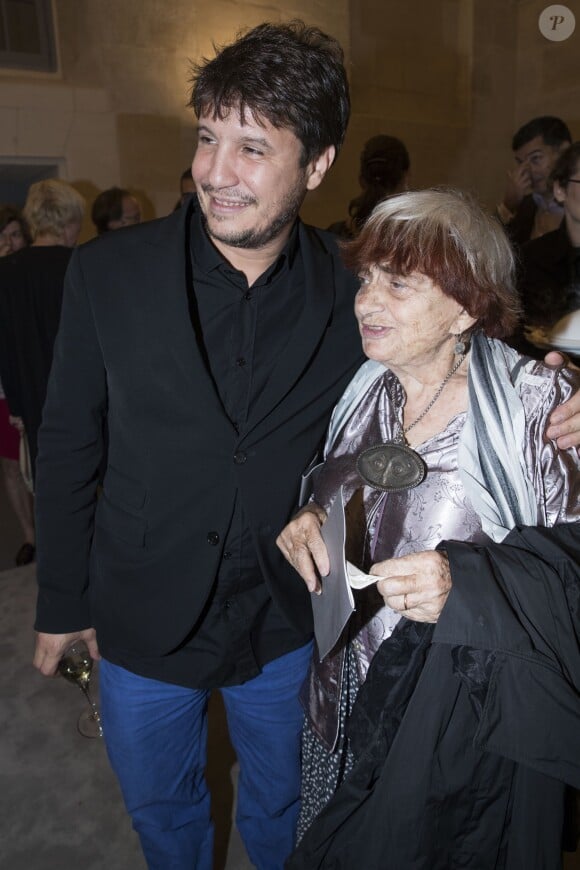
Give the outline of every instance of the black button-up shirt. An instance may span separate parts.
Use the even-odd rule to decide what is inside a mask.
[[[199,212],[195,210],[191,220],[190,251],[198,321],[208,366],[225,411],[238,433],[242,436],[255,403],[285,347],[302,310],[305,289],[304,270],[296,225],[285,247],[275,262],[250,287],[244,274],[231,266],[211,243]],[[130,668],[154,678],[198,688],[210,688],[241,683],[257,675],[265,663],[304,644],[309,638],[297,633],[287,622],[271,600],[259,567],[240,492],[232,507],[231,520],[225,541],[213,530],[208,516],[208,545],[222,547],[221,563],[208,601],[200,619],[180,648],[164,658],[129,664]],[[243,464],[248,457],[241,446],[232,457],[233,464]]]

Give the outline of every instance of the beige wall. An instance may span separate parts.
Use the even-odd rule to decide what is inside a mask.
[[[358,157],[365,140],[379,132],[399,136],[408,145],[412,163],[412,186],[420,186],[449,180],[449,172],[462,152],[469,130],[472,107],[471,85],[473,0],[355,0],[350,7],[352,119],[344,149],[334,170],[329,186],[335,195],[332,202],[323,203],[321,192],[316,216],[322,224],[344,217],[350,199],[357,193]]]
[[[345,216],[348,202],[357,193],[358,157],[366,139],[382,131],[404,139],[412,159],[411,185],[419,187],[445,183],[473,189],[490,208],[501,198],[505,176],[513,161],[510,145],[512,134],[524,121],[541,114],[559,114],[569,123],[573,136],[580,139],[580,2],[569,0],[568,6],[576,9],[577,29],[571,38],[561,43],[549,42],[539,33],[538,16],[547,4],[546,0],[352,0],[350,5],[351,73],[353,115],[345,146],[328,183],[304,212],[323,225]]]
[[[565,4],[576,13],[576,30],[570,38],[563,42],[551,42],[541,36],[537,24],[539,14],[550,4],[542,0],[522,0],[518,5],[518,45],[516,75],[517,98],[515,112],[515,126],[538,114],[555,114],[566,120],[575,139],[580,139],[580,2],[576,0],[565,0]]]
[[[74,183],[90,202],[98,192],[117,183],[132,190],[141,200],[146,218],[169,213],[178,198],[178,181],[183,170],[191,163],[195,141],[194,114],[187,107],[190,62],[213,53],[212,43],[229,42],[240,29],[268,20],[285,20],[299,16],[335,35],[348,47],[348,0],[319,0],[314,4],[301,0],[294,0],[292,6],[274,2],[218,0],[55,0],[60,58],[59,74],[41,76],[0,71],[0,160],[42,159],[60,164],[62,177]],[[92,234],[92,225],[86,220],[83,239]]]
[[[212,43],[228,42],[239,29],[267,20],[285,20],[298,16],[336,35],[345,46],[352,88],[353,116],[344,149],[325,184],[307,200],[303,213],[308,220],[324,225],[345,216],[349,200],[357,193],[358,156],[365,139],[381,131],[400,136],[410,148],[413,186],[449,183],[474,188],[491,207],[501,194],[504,176],[511,163],[510,140],[515,127],[532,116],[547,113],[560,114],[571,123],[573,135],[580,137],[580,9],[577,32],[565,43],[550,43],[538,32],[537,19],[545,0],[446,0],[296,0],[292,3],[224,0],[55,0],[61,69],[54,77],[0,72],[0,159],[57,161],[63,177],[75,183],[90,201],[100,190],[118,183],[139,195],[147,217],[168,213],[176,201],[179,174],[191,161],[195,139],[192,113],[186,107],[189,63],[213,52]]]

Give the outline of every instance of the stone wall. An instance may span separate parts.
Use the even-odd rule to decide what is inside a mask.
[[[501,195],[505,173],[511,164],[510,138],[516,126],[536,114],[559,113],[570,123],[574,135],[580,137],[580,13],[576,32],[564,43],[549,42],[540,33],[536,21],[546,2],[533,0],[294,0],[291,4],[237,0],[54,0],[61,66],[57,75],[25,75],[0,70],[0,161],[57,162],[61,175],[76,184],[90,202],[99,191],[116,183],[131,189],[141,200],[146,218],[168,213],[176,201],[179,175],[191,161],[195,139],[194,118],[186,105],[190,62],[213,53],[212,43],[227,43],[239,29],[265,21],[301,17],[338,37],[346,49],[352,89],[353,115],[344,149],[325,183],[309,197],[302,211],[306,219],[324,226],[345,216],[349,200],[358,192],[358,156],[365,140],[380,131],[398,135],[407,143],[412,159],[412,186],[451,184],[472,188],[491,207]],[[89,222],[83,237],[92,233]]]
[[[473,108],[472,81],[473,47],[473,0],[371,0],[356,0],[350,7],[351,54],[351,80],[353,103],[353,115],[344,150],[335,168],[331,186],[339,209],[330,215],[330,202],[323,215],[322,200],[325,190],[318,195],[321,222],[339,219],[345,215],[349,200],[357,194],[358,158],[365,140],[378,133],[396,135],[406,143],[411,156],[411,185],[419,187],[450,181],[451,169],[463,154],[469,134]]]
[[[549,42],[538,30],[538,16],[548,3],[543,0],[386,0],[359,0],[350,4],[351,74],[354,112],[345,148],[336,166],[330,186],[343,203],[341,215],[329,209],[335,202],[322,202],[322,191],[318,196],[317,219],[328,222],[344,215],[349,201],[357,193],[358,156],[366,139],[382,131],[403,138],[411,155],[411,185],[419,187],[448,183],[473,190],[491,209],[502,196],[505,175],[513,163],[510,145],[513,132],[525,121],[540,114],[559,114],[569,123],[574,137],[580,138],[580,8],[577,2],[569,2],[570,9],[576,7],[577,29],[566,42]]]
[[[580,3],[576,0],[565,0],[564,5],[575,12],[576,28],[572,36],[561,42],[549,41],[542,36],[538,27],[538,16],[550,4],[544,0],[522,0],[518,5],[517,27],[518,35],[518,49],[517,54],[515,123],[516,127],[531,117],[542,114],[553,114],[561,117],[568,123],[575,138],[580,140]]]
[[[273,2],[222,0],[54,0],[61,69],[54,75],[23,74],[0,69],[0,160],[58,163],[61,176],[75,184],[91,203],[98,192],[117,183],[137,194],[147,218],[169,213],[177,200],[180,173],[191,163],[195,141],[194,115],[187,107],[190,62],[213,54],[213,45],[229,42],[239,30],[267,20],[302,18],[335,35],[348,50],[348,0],[293,0],[292,5]],[[92,235],[92,225],[86,220],[82,238]]]

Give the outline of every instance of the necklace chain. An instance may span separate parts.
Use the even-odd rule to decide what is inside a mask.
[[[440,396],[448,382],[460,366],[465,358],[465,354],[461,354],[447,374],[430,401],[424,409],[412,423],[406,427],[402,427],[402,433],[405,435],[416,425],[422,420],[433,406]]]

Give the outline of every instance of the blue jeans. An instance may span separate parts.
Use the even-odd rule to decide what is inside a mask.
[[[99,671],[100,701],[104,735],[110,762],[119,780],[125,803],[139,837],[150,870],[213,870],[213,827],[210,815],[210,797],[205,779],[208,691],[190,689],[139,676],[102,659]],[[300,793],[300,742],[303,714],[297,697],[312,655],[312,643],[268,663],[257,677],[241,685],[221,689],[231,738],[240,766],[236,823],[252,863],[260,870],[280,870],[294,845]]]

